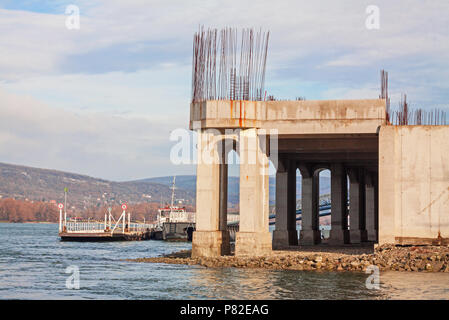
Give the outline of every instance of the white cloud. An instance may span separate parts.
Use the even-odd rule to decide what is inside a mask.
[[[167,121],[154,120],[149,117],[143,117],[112,115],[107,113],[91,112],[77,113],[49,107],[30,97],[17,96],[0,90],[0,157],[1,161],[77,172],[105,178],[123,180],[168,174],[172,173],[172,169],[191,172],[191,168],[174,168],[169,165],[169,151],[172,144],[168,138],[171,127],[166,125]],[[172,126],[176,126],[176,122],[172,121]]]
[[[389,59],[418,54],[423,54],[448,58],[449,35],[446,31],[449,24],[447,1],[432,1],[404,0],[395,2],[379,1],[381,25],[380,30],[373,31],[365,29],[365,9],[369,2],[356,0],[340,2],[332,1],[323,2],[297,1],[261,1],[256,4],[251,1],[230,1],[224,4],[220,1],[108,1],[97,1],[95,5],[81,6],[81,28],[78,32],[65,29],[64,15],[33,13],[21,11],[0,10],[0,29],[5,30],[0,38],[0,48],[9,50],[5,54],[13,62],[12,66],[28,71],[57,71],[64,56],[80,54],[118,45],[129,46],[129,51],[135,51],[149,42],[174,45],[173,50],[183,54],[190,53],[190,41],[199,24],[210,26],[262,27],[271,30],[270,63],[279,66],[302,57],[309,57],[315,53],[324,55],[321,64],[331,66],[366,65],[380,59]],[[7,67],[0,64],[0,70]]]
[[[12,82],[4,83],[1,87],[9,92],[19,94],[28,94],[56,108],[62,107],[73,110],[95,111],[102,111],[111,114],[123,114],[150,115],[153,119],[162,121],[169,118],[178,122],[184,121],[186,127],[188,123],[190,92],[190,67],[180,66],[172,64],[134,72],[112,72],[100,74],[80,74],[46,75],[29,77]]]
[[[442,106],[448,101],[449,57],[449,3],[445,0],[423,1],[419,0],[375,1],[380,9],[380,30],[365,29],[366,7],[373,2],[356,0],[336,1],[218,1],[108,0],[86,1],[77,1],[81,11],[81,30],[66,30],[63,6],[59,14],[53,14],[0,9],[0,156],[0,160],[77,171],[109,178],[125,178],[158,175],[171,170],[192,170],[171,167],[164,156],[169,131],[176,127],[187,127],[189,114],[191,39],[199,25],[215,27],[260,27],[271,31],[267,76],[268,92],[278,94],[283,98],[295,97],[340,99],[351,98],[376,98],[379,93],[378,71],[384,67],[390,74],[390,91],[394,100],[399,100],[401,93],[407,93],[411,102],[424,106]],[[124,152],[119,151],[117,144],[123,145]]]

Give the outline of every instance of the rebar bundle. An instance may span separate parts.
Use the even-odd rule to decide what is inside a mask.
[[[407,96],[404,94],[399,104],[399,109],[391,112],[390,105],[390,99],[388,93],[388,72],[382,69],[380,73],[381,77],[381,93],[379,99],[386,99],[386,119],[388,124],[397,125],[446,125],[447,123],[446,112],[439,109],[435,109],[427,111],[420,108],[414,109],[410,109],[407,100]]]
[[[390,99],[388,95],[388,72],[384,72],[386,71],[382,69],[381,72],[381,94],[379,98],[381,99],[385,99],[386,101],[386,119],[388,120],[390,117]]]
[[[428,110],[424,110],[420,108],[414,110],[409,108],[406,95],[405,94],[401,100],[398,111],[393,111],[391,115],[389,120],[391,124],[396,125],[446,125],[447,123],[446,112],[442,110],[438,109]]]
[[[264,99],[264,91],[265,75],[269,36],[269,32],[255,31],[251,29],[243,29],[239,40],[237,29],[225,28],[220,31],[216,29],[207,29],[202,28],[194,35],[193,46],[192,79],[192,102],[196,102],[208,100],[249,100],[260,101]]]

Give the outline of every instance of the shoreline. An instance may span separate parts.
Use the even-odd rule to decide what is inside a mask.
[[[440,272],[449,273],[449,246],[427,246],[397,247],[393,245],[383,245],[368,252],[369,248],[358,247],[330,248],[332,247],[320,248],[311,247],[292,250],[274,250],[271,254],[260,257],[237,257],[232,255],[219,257],[203,257],[191,258],[191,250],[185,250],[158,257],[131,259],[126,259],[126,261],[154,263],[197,265],[209,268],[226,268],[230,267],[241,268],[259,268],[271,270],[285,270],[310,271],[365,272],[369,266],[377,266],[380,271]]]
[[[58,222],[39,221],[28,221],[20,222],[4,221],[0,221],[0,223],[21,224],[52,224],[58,224]]]

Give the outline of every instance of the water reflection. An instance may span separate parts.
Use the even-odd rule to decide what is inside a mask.
[[[370,290],[365,287],[366,274],[360,273],[315,272],[299,271],[279,271],[259,269],[235,269],[231,268],[221,269],[199,268],[192,275],[191,286],[200,292],[207,298],[215,298],[219,296],[224,299],[368,299],[381,299],[386,297],[382,290]]]
[[[139,263],[126,261],[122,259],[154,256],[190,248],[189,243],[169,243],[158,241],[110,243],[76,243],[60,242],[57,236],[57,225],[0,224],[0,299],[242,299],[246,300],[255,299],[449,299],[449,273],[415,273],[393,272],[381,273],[381,290],[368,290],[365,285],[368,275],[363,273],[335,272],[279,271],[261,269],[215,268],[207,268],[196,266]],[[78,265],[80,270],[81,290],[70,290],[65,287],[65,268],[70,265]]]
[[[407,272],[386,272],[381,274],[381,291],[390,299],[440,299],[449,300],[449,273],[427,273],[419,272],[421,273]]]

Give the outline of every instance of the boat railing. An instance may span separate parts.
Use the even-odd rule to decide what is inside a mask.
[[[66,228],[65,232],[72,233],[91,233],[110,232],[111,230],[115,230],[115,232],[123,232],[123,227],[122,223],[117,224],[111,223],[111,226],[107,223],[95,221],[66,221]],[[125,224],[125,232],[145,232],[146,230],[155,228],[155,224],[141,223],[136,223]]]

